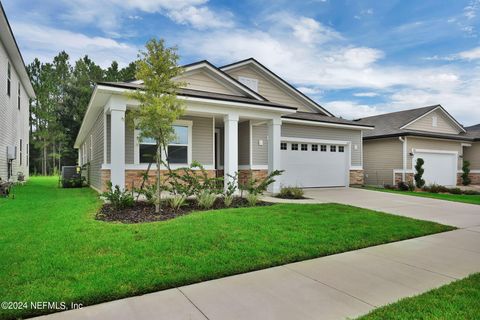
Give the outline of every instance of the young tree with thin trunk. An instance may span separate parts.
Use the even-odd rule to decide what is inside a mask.
[[[174,122],[182,116],[184,112],[183,103],[176,97],[177,90],[184,84],[176,81],[172,80],[184,71],[178,64],[179,56],[175,47],[171,48],[166,47],[163,39],[150,39],[145,46],[145,51],[141,51],[138,56],[139,60],[136,63],[136,79],[144,81],[144,89],[129,93],[129,97],[139,101],[139,107],[129,112],[129,120],[134,123],[136,128],[140,130],[139,139],[146,138],[154,139],[156,143],[156,153],[155,157],[156,167],[156,188],[157,194],[155,203],[156,213],[160,213],[160,204],[162,188],[161,173],[161,164],[168,163],[168,159],[162,159],[162,154],[166,154],[166,149],[169,143],[174,140],[175,136],[173,126]]]

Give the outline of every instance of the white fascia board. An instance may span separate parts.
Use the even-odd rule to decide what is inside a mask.
[[[311,105],[314,109],[319,110],[325,113],[330,116],[335,116],[324,108],[311,101],[302,94],[301,94],[287,84],[287,82],[278,76],[265,69],[264,67],[260,65],[255,61],[251,60],[248,60],[241,63],[235,64],[221,69],[222,71],[226,71],[250,64],[254,65],[259,69],[266,75],[274,79],[290,92],[294,94],[295,96],[300,98],[304,101]]]
[[[193,71],[198,69],[205,68],[222,78],[222,79],[226,81],[232,86],[238,89],[242,92],[254,97],[259,100],[261,101],[265,101],[265,99],[247,87],[243,87],[239,85],[236,81],[234,81],[228,76],[227,76],[221,72],[211,66],[207,63],[206,62],[202,62],[202,63],[190,66],[186,68],[184,68],[185,72]]]
[[[406,124],[401,127],[400,129],[404,129],[417,121],[425,117],[433,112],[440,109],[443,113],[445,115],[463,132],[466,132],[466,130],[459,124],[457,120],[456,120],[452,117],[444,110],[442,106],[439,106],[435,108],[422,115]]]
[[[345,124],[341,124],[324,122],[310,121],[306,120],[292,119],[287,119],[283,118],[281,123],[287,123],[300,124],[314,126],[328,127],[341,128],[357,130],[371,130],[375,129],[373,127],[361,126]]]

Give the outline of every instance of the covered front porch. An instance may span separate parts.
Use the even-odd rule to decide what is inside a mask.
[[[218,101],[207,101],[187,98],[185,102],[186,112],[174,125],[177,132],[178,139],[169,145],[165,158],[169,157],[171,168],[187,167],[194,161],[200,162],[209,173],[216,176],[223,175],[225,179],[225,186],[237,172],[239,180],[244,181],[252,174],[257,177],[264,177],[271,171],[280,170],[281,117],[285,110],[267,106]],[[111,181],[113,185],[123,186],[129,190],[141,184],[141,173],[149,169],[149,163],[144,154],[151,142],[138,140],[139,133],[125,123],[127,110],[138,107],[130,101],[113,96],[104,106],[104,124],[105,132],[104,162],[102,166],[102,182]],[[280,188],[280,181],[271,184],[269,192],[278,192]],[[153,182],[156,167],[153,163],[150,167],[150,175]]]

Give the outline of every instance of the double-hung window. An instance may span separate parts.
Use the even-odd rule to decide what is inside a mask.
[[[171,142],[168,146],[167,154],[168,160],[170,164],[188,164],[189,133],[189,127],[182,125],[174,125],[173,127],[175,134],[175,140]]]
[[[191,136],[189,131],[191,128],[187,125],[174,125],[173,128],[175,136],[174,140],[167,146],[166,155],[167,159],[170,164],[189,164],[189,156],[191,145]],[[139,151],[140,163],[154,163],[156,155],[156,143],[154,139],[150,138],[142,138],[139,147]]]
[[[21,107],[21,89],[20,80],[18,83],[17,101],[17,105],[19,111]]]

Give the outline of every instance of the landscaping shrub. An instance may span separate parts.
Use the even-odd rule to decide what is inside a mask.
[[[217,194],[210,192],[212,191],[206,190],[201,191],[197,196],[197,200],[199,207],[203,208],[204,209],[208,209],[212,208],[217,197]]]
[[[227,185],[224,191],[223,192],[223,200],[224,204],[227,208],[231,206],[233,202],[235,193],[238,189],[237,184],[238,186],[238,172],[234,174],[236,175],[229,175],[230,179],[227,181]]]
[[[384,189],[390,190],[394,190],[396,189],[395,186],[393,186],[389,184],[384,184]]]
[[[403,181],[401,181],[397,183],[397,189],[401,190],[402,191],[409,191],[409,187],[408,184]]]
[[[454,194],[462,194],[462,190],[459,188],[450,188],[448,191],[449,193]]]
[[[468,195],[480,195],[480,192],[479,191],[471,190],[465,190],[464,189],[463,194]]]
[[[288,187],[282,187],[278,195],[277,196],[278,198],[289,199],[304,199],[304,190],[298,187],[290,187],[286,186]]]
[[[176,212],[183,206],[185,205],[187,199],[188,198],[183,195],[176,194],[178,195],[174,195],[167,199],[168,203],[172,209]]]
[[[462,176],[461,174],[462,179],[462,183],[465,187],[466,186],[470,185],[471,181],[470,177],[469,179],[470,167],[470,162],[466,160],[463,161],[462,172]]]
[[[411,181],[409,181],[407,185],[408,185],[408,191],[415,191],[416,188],[414,183]]]
[[[127,191],[122,191],[118,185],[112,186],[112,181],[107,182],[107,187],[108,191],[103,193],[102,192],[102,196],[109,200],[112,207],[118,210],[134,206],[134,199],[131,193]]]
[[[157,193],[157,189],[155,184],[151,185],[143,186],[143,188],[140,188],[134,189],[139,195],[143,195],[146,197],[145,198],[149,204],[154,204],[156,199]],[[138,202],[138,197],[137,200]]]
[[[239,185],[239,188],[243,191],[248,191],[247,198],[248,203],[252,206],[256,205],[260,196],[267,190],[268,186],[274,182],[276,176],[280,176],[283,172],[283,170],[275,170],[270,173],[263,179],[255,179],[251,173],[250,177],[245,184]]]
[[[424,169],[423,170],[424,161],[422,158],[418,158],[416,162],[415,168],[415,172],[416,172],[414,176],[415,183],[418,188],[422,188],[425,184],[425,180],[423,179]]]

